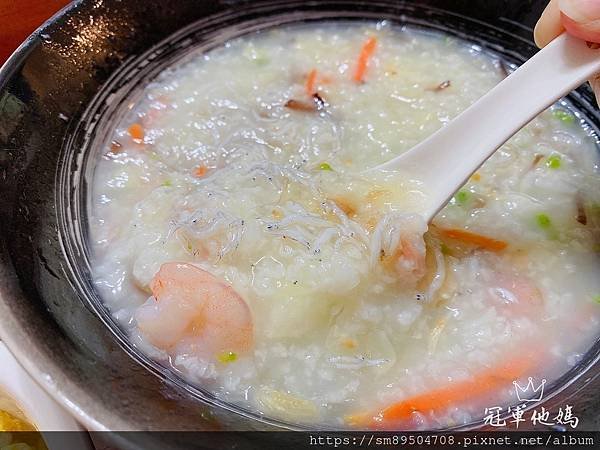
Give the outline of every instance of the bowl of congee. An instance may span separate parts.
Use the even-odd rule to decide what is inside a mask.
[[[482,429],[597,430],[600,303],[600,196],[598,110],[590,88],[584,85],[534,118],[486,161],[430,221],[417,213],[428,192],[416,173],[369,170],[407,151],[444,126],[535,54],[531,28],[547,2],[449,2],[153,1],[79,1],[66,8],[34,34],[0,71],[0,150],[2,154],[2,283],[0,290],[1,337],[29,373],[91,430],[478,430]],[[528,419],[543,408],[551,417],[541,423]]]

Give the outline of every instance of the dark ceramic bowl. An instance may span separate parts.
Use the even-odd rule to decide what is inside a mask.
[[[32,35],[7,62],[0,73],[0,187],[2,247],[0,253],[0,335],[29,373],[88,428],[96,430],[208,430],[296,428],[293,424],[285,424],[221,402],[202,390],[192,387],[133,348],[100,301],[91,284],[86,239],[86,182],[93,168],[93,156],[106,135],[122,101],[165,66],[195,50],[211,48],[235,36],[278,24],[321,19],[340,20],[381,19],[453,33],[497,54],[510,63],[518,63],[535,53],[530,31],[545,1],[362,1],[273,1],[187,0],[81,0],[63,10]],[[546,390],[547,408],[570,401],[581,420],[580,429],[599,430],[596,410],[599,403],[598,363],[600,347],[597,343],[578,365]],[[594,131],[600,123],[589,89],[583,87],[568,98],[573,107],[581,111]],[[480,429],[481,421],[460,428]]]

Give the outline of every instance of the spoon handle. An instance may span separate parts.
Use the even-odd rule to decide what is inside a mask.
[[[557,38],[447,125],[404,154],[379,167],[379,170],[398,169],[409,174],[414,173],[423,184],[429,199],[424,210],[425,219],[430,220],[478,168],[504,143],[533,118],[560,98],[582,84],[600,70],[600,51],[589,47],[587,43],[565,33]]]

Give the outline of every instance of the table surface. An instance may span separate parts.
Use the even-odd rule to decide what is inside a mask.
[[[70,0],[0,0],[0,66],[20,44],[30,34],[44,22],[64,6],[70,2]]]

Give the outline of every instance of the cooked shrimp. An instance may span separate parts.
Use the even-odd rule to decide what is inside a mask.
[[[539,288],[527,277],[512,274],[500,273],[495,276],[493,284],[488,291],[495,305],[499,306],[503,309],[512,313],[510,314],[520,314],[527,313],[542,306],[543,298]]]
[[[413,242],[416,240],[401,239],[395,250],[390,256],[382,252],[381,259],[384,264],[398,275],[400,280],[408,282],[415,283],[421,279],[425,275],[426,269],[426,261],[424,248],[420,249],[417,247],[421,247],[418,242]]]
[[[135,316],[139,330],[156,347],[168,351],[179,343],[185,342],[198,356],[214,359],[227,352],[240,353],[246,352],[251,348],[253,339],[253,329],[251,313],[245,301],[229,286],[211,274],[188,263],[171,262],[163,264],[151,283],[152,297],[138,309]]]
[[[426,274],[426,255],[423,235],[428,228],[421,218],[411,215],[405,215],[393,213],[384,217],[375,228],[372,240],[373,252],[377,251],[381,263],[389,270],[395,273],[399,281],[408,285],[414,285]]]

